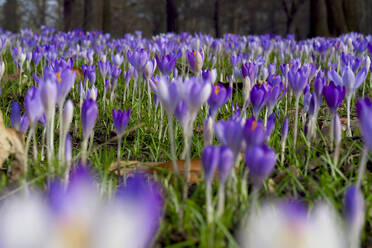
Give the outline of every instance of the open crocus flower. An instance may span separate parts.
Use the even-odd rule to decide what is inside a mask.
[[[253,118],[248,118],[250,119],[247,119],[243,128],[243,136],[245,140],[246,145],[248,146],[259,145],[263,144],[267,136],[267,134],[264,128],[264,126],[261,120],[258,120],[258,121]]]
[[[267,203],[263,204],[259,211],[252,213],[249,219],[247,227],[242,230],[241,237],[244,248],[254,248],[259,247],[274,248],[347,248],[344,236],[345,234],[339,224],[334,209],[323,203],[319,203],[310,213],[301,205],[297,203],[291,203],[275,202],[273,203]]]
[[[161,56],[159,59],[158,55],[155,56],[158,67],[160,71],[163,75],[168,75],[172,72],[175,67],[177,60],[178,57],[177,54],[173,54],[175,55],[171,55]]]
[[[159,99],[163,106],[169,114],[173,114],[181,98],[178,87],[180,87],[178,85],[180,82],[176,79],[172,81],[169,81],[169,77],[163,76],[158,79],[160,80],[155,80],[150,82],[150,85]]]
[[[143,49],[136,49],[135,51],[131,52],[128,50],[127,56],[128,60],[133,67],[137,70],[137,72],[141,73],[144,69],[149,59],[149,55],[147,51]]]
[[[219,108],[227,102],[231,95],[232,91],[233,90],[229,87],[227,90],[222,84],[216,84],[218,85],[213,85],[212,88],[210,96],[208,100],[208,103],[210,107],[209,112],[210,116],[214,119],[216,115]]]

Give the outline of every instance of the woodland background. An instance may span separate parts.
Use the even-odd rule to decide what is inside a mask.
[[[318,36],[337,36],[341,34],[354,31],[372,35],[372,0],[0,0],[0,12],[1,28],[15,32],[23,28],[39,29],[41,25],[53,26],[60,30],[66,31],[77,28],[84,30],[102,30],[116,37],[122,36],[126,33],[141,30],[146,37],[166,32],[197,32],[208,33],[218,37],[225,33],[248,34],[261,34],[270,33],[284,35],[290,33],[295,35],[298,40]]]

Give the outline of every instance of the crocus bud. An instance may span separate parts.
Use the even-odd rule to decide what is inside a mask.
[[[53,82],[50,80],[45,80],[41,86],[41,93],[40,91],[42,103],[45,110],[45,112],[47,116],[47,118],[50,118],[54,111],[56,102],[57,100],[57,85]]]
[[[256,119],[258,118],[260,111],[266,104],[267,103],[269,94],[268,93],[264,85],[258,85],[256,84],[252,89],[250,93],[250,99],[253,109],[253,114]]]
[[[98,106],[96,102],[92,99],[86,99],[83,104],[81,113],[82,127],[83,139],[88,139],[94,128],[96,122],[98,111]]]
[[[225,146],[221,146],[223,147],[220,147],[219,157],[218,166],[218,176],[220,183],[224,184],[226,181],[234,165],[234,156],[232,151],[229,147]]]
[[[257,186],[263,182],[271,173],[274,168],[276,160],[276,154],[272,149],[265,145],[254,145],[256,146],[251,146],[247,148],[245,155],[245,163],[254,182]]]
[[[347,227],[350,233],[350,236],[355,236],[352,238],[358,238],[358,239],[364,223],[365,209],[363,195],[359,188],[354,185],[350,185],[346,191],[344,204],[345,216]]]
[[[367,73],[369,69],[371,64],[371,60],[369,56],[367,55],[364,60],[365,64],[365,68],[367,69]]]
[[[118,135],[119,136],[123,135],[124,132],[127,126],[131,112],[131,109],[128,109],[128,111],[124,111],[118,110],[113,109],[112,112],[114,124]]]
[[[192,52],[188,51],[187,53],[187,57],[189,64],[195,75],[199,75],[203,65],[203,54],[198,51],[194,50]]]
[[[40,90],[34,86],[31,86],[28,90],[25,96],[25,107],[26,113],[31,124],[31,125],[35,125],[40,118],[43,114],[44,110],[40,94]]]
[[[11,126],[12,128],[19,131],[20,130],[21,112],[19,104],[16,101],[11,104],[11,116],[10,114]]]
[[[282,128],[281,131],[281,141],[282,143],[285,142],[286,138],[287,138],[288,130],[288,118],[286,117],[283,122]]]
[[[203,151],[202,158],[202,160],[204,175],[206,182],[208,183],[212,182],[214,173],[218,165],[219,159],[219,148],[214,146],[206,146]]]
[[[71,100],[67,100],[64,106],[63,119],[63,127],[66,132],[68,130],[73,118],[73,112],[74,108],[73,103]]]

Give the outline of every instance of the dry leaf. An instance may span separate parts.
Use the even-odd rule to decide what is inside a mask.
[[[12,163],[12,178],[16,179],[23,170],[25,161],[25,152],[24,135],[21,133],[13,129],[5,127],[1,111],[0,114],[0,166],[5,162],[10,155],[14,155],[15,160]]]
[[[134,171],[143,171],[152,174],[159,171],[164,170],[171,172],[174,172],[173,165],[171,161],[165,162],[149,162],[145,163],[137,161],[120,161],[120,175],[123,175],[124,167],[129,177]],[[190,183],[197,183],[203,181],[202,174],[203,168],[201,159],[192,159],[190,166]],[[185,170],[185,160],[178,160],[177,162],[178,166],[181,176],[184,176]],[[117,162],[112,162],[110,171],[116,171],[117,174]]]

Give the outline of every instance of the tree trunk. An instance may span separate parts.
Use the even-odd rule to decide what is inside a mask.
[[[360,17],[362,16],[360,12],[361,12],[360,6],[362,6],[362,1],[360,0],[343,0],[343,8],[347,25],[349,31],[359,32],[360,30],[359,24],[360,24],[361,19]]]
[[[63,23],[64,31],[69,31],[72,27],[71,28],[72,13],[73,5],[75,0],[64,0],[63,3]]]
[[[312,0],[311,3],[310,9],[311,14],[310,18],[311,18],[310,24],[311,22],[311,27],[310,34],[312,37],[321,36],[325,36],[325,37],[329,36],[328,24],[327,17],[327,8],[325,3],[324,0]]]
[[[219,15],[220,7],[219,0],[215,0],[214,13],[214,23],[215,35],[218,39],[220,36],[220,32],[219,19]]]
[[[84,0],[84,6],[83,23],[83,30],[86,31],[90,30],[92,26],[91,22],[92,14],[92,0]]]
[[[343,8],[342,3],[344,1],[340,0],[335,1],[333,0],[326,0],[327,9],[328,17],[328,27],[331,34],[331,35],[336,36],[348,32],[348,28],[346,22]]]
[[[173,0],[166,0],[166,9],[167,27],[167,32],[177,32],[176,21],[178,16],[177,9],[175,5]]]
[[[103,5],[103,11],[102,26],[103,32],[108,33],[112,32],[111,31],[111,0],[104,0]]]

